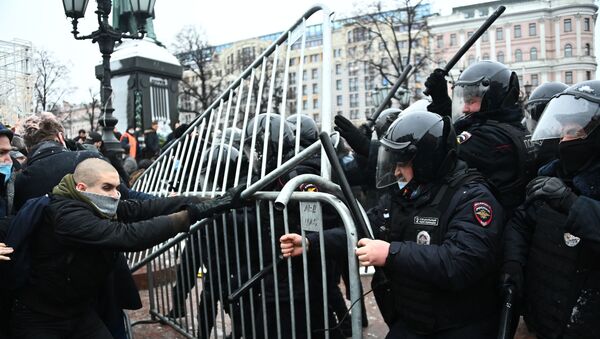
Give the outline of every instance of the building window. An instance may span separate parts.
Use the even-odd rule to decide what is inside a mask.
[[[312,86],[312,94],[318,94],[318,85],[317,83],[313,83]]]
[[[584,49],[584,55],[587,56],[591,56],[591,45],[588,43],[586,43]]]
[[[497,54],[497,58],[496,58],[498,62],[503,63],[504,63],[504,53],[501,51],[500,50]]]
[[[290,85],[294,85],[296,82],[296,73],[294,72],[290,72],[289,75],[289,83]]]
[[[516,49],[515,52],[515,60],[516,62],[520,62],[523,61],[522,53],[521,49]]]
[[[358,110],[350,110],[350,119],[353,120],[358,119]]]
[[[358,78],[354,77],[353,78],[349,78],[349,90],[350,92],[354,92],[358,91]]]
[[[306,81],[308,79],[307,74],[307,70],[303,70],[303,78],[302,76],[303,81]]]
[[[437,48],[443,48],[443,35],[438,35],[436,38],[437,44]]]
[[[590,28],[590,18],[584,18],[584,31],[588,31],[592,30]]]
[[[338,79],[337,81],[336,79],[336,90],[342,90],[342,80]]]
[[[308,108],[307,100],[303,100],[302,106],[303,110],[307,110]]]
[[[341,57],[342,55],[342,49],[334,49],[334,57]]]
[[[569,71],[565,72],[565,84],[573,84],[573,73],[572,71]]]
[[[591,75],[591,71],[586,71],[586,80],[592,80]]]
[[[341,73],[341,67],[342,65],[340,64],[336,64],[335,69],[335,71],[336,75],[340,75]]]
[[[488,42],[489,40],[489,35],[487,31],[482,35],[482,42]]]
[[[514,38],[520,38],[521,36],[521,26],[519,25],[515,25],[514,28]]]
[[[484,53],[483,56],[483,60],[489,60],[490,58],[488,53]]]
[[[313,79],[313,80],[318,78],[318,69],[314,68],[311,71],[311,79]]]
[[[532,74],[531,77],[531,82],[532,86],[537,87],[539,85],[539,81],[538,76],[537,74]]]
[[[456,46],[457,44],[457,40],[456,40],[457,38],[455,33],[452,33],[450,36],[450,46]]]
[[[313,98],[313,109],[318,109],[319,107],[319,101],[318,97],[314,97],[316,98]]]
[[[353,108],[358,107],[359,103],[359,94],[357,93],[352,93],[354,94],[350,94],[350,107]]]
[[[468,60],[468,64],[469,66],[473,64],[475,61],[475,56],[473,55],[469,55]]]
[[[467,38],[471,38],[471,36],[475,33],[473,31],[469,31],[468,33],[467,31]]]
[[[564,32],[571,32],[572,30],[572,28],[571,19],[564,19]]]
[[[354,62],[349,62],[347,66],[348,68],[348,75],[351,76],[355,76],[357,74],[358,68]]]
[[[501,28],[497,28],[496,31],[496,40],[499,41],[503,40],[503,29]]]
[[[348,43],[363,41],[367,40],[371,38],[371,33],[369,29],[365,27],[357,27],[348,32]]]
[[[341,95],[337,95],[336,98],[336,102],[337,106],[342,106],[343,104],[343,96]]]
[[[320,55],[318,54],[312,54],[310,57],[310,61],[311,63],[315,63],[319,61],[319,59]]]
[[[530,50],[530,60],[533,61],[537,60],[537,49],[536,47],[532,47]]]
[[[566,44],[564,47],[564,57],[572,57],[572,45],[570,44]]]
[[[305,95],[303,96],[307,95],[307,87],[306,85],[302,85],[302,95]]]
[[[537,34],[536,23],[530,23],[529,26],[529,36],[536,36]]]

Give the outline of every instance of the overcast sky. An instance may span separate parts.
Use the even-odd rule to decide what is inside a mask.
[[[219,44],[285,30],[290,26],[307,10],[315,4],[315,0],[295,0],[289,1],[271,0],[158,0],[155,7],[156,17],[154,25],[158,40],[170,48],[177,33],[186,25],[193,25],[203,28],[211,44]],[[76,41],[70,33],[71,29],[70,19],[65,17],[62,3],[58,0],[0,0],[0,40],[26,39],[32,42],[36,48],[42,48],[51,52],[60,60],[69,66],[71,83],[76,90],[65,98],[70,102],[88,101],[88,87],[97,90],[98,84],[94,74],[94,66],[100,63],[101,58],[97,46],[89,41]],[[320,3],[326,5],[340,17],[351,15],[359,5],[370,2],[366,0],[321,0]],[[86,19],[80,20],[79,31],[86,35],[98,27],[93,12],[96,7],[95,1],[89,0]],[[454,5],[476,2],[472,0],[453,1]],[[434,8],[448,5],[437,5],[446,1],[433,1]],[[394,3],[394,0],[383,0],[384,3]],[[447,12],[451,8],[445,7],[442,11]]]

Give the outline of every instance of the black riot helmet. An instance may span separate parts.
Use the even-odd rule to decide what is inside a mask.
[[[472,111],[465,112],[465,108],[472,103],[480,100],[481,104],[478,112],[489,115],[496,113],[504,108],[508,108],[515,105],[518,100],[520,91],[518,78],[516,74],[507,68],[504,64],[493,61],[485,60],[473,64],[464,70],[454,84],[453,89],[453,120],[456,121],[471,113],[476,113]]]
[[[300,145],[303,147],[307,147],[309,146],[319,139],[319,130],[315,121],[313,118],[305,114],[294,114],[289,116],[286,120],[289,124],[292,130],[295,137],[298,137],[297,125],[300,124],[300,131],[299,135],[300,139]]]
[[[379,189],[404,180],[395,176],[396,165],[412,163],[415,181],[422,183],[434,182],[437,178],[442,178],[455,163],[456,159],[456,136],[450,118],[443,118],[437,114],[426,111],[417,111],[403,114],[389,127],[387,132],[381,140],[378,156],[377,175],[376,184]]]
[[[580,170],[586,169],[588,165],[597,160],[600,153],[600,106],[600,80],[592,80],[579,83],[570,87],[553,97],[548,103],[532,135],[532,141],[536,141],[552,139],[559,139],[559,156],[561,164],[566,174],[573,174]]]
[[[213,190],[213,188],[217,191],[223,191],[234,186],[236,175],[237,173],[239,177],[238,183],[245,182],[248,166],[247,161],[236,147],[230,146],[226,144],[222,145],[218,144],[213,146],[204,161],[201,168],[201,175],[200,188],[203,188],[204,180],[208,175],[207,184],[205,190],[209,192]],[[242,161],[239,173],[237,172],[238,160]]]
[[[244,151],[252,164],[252,168],[255,173],[261,173],[263,160],[266,161],[266,172],[272,171],[278,164],[278,155],[280,145],[282,158],[294,148],[294,135],[291,128],[288,123],[277,114],[261,113],[250,120],[245,131],[244,146]],[[283,134],[280,140],[280,129],[282,128]],[[256,135],[254,145],[252,144],[253,136]],[[265,151],[265,144],[266,146],[266,154]]]
[[[384,136],[388,129],[391,124],[396,120],[398,116],[402,111],[401,109],[397,108],[389,108],[382,111],[375,121],[374,126],[377,136],[380,140]]]
[[[527,128],[531,133],[534,130],[547,104],[553,96],[564,91],[568,86],[560,82],[547,82],[537,87],[530,95],[525,105],[525,115]]]
[[[224,144],[228,146],[230,142],[232,142],[232,146],[239,148],[240,143],[242,134],[242,130],[240,128],[234,127],[231,127],[227,128],[221,133],[217,136],[217,143],[220,143],[222,137],[224,137]]]

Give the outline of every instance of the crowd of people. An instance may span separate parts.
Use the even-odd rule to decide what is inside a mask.
[[[355,253],[360,265],[376,267],[371,286],[382,316],[389,328],[388,338],[496,338],[501,330],[513,336],[521,315],[528,330],[540,338],[595,338],[600,329],[595,321],[600,317],[600,132],[600,81],[590,80],[570,86],[554,82],[539,85],[527,100],[521,100],[518,75],[499,62],[479,61],[464,70],[449,92],[446,74],[440,68],[431,73],[425,84],[432,100],[420,100],[405,109],[388,108],[370,125],[356,126],[342,116],[335,116],[335,128],[345,140],[338,148],[340,162],[351,185],[363,193],[374,238],[365,236],[357,242]],[[211,145],[211,155],[227,154],[198,165],[188,175],[197,179],[221,168],[237,168],[227,176],[203,180],[225,194],[202,202],[194,196],[160,198],[130,189],[133,181],[161,152],[156,121],[143,135],[133,127],[117,137],[125,153],[106,152],[100,133],[81,130],[73,141],[65,138],[63,126],[49,113],[29,117],[16,129],[0,126],[0,338],[124,338],[123,310],[142,306],[123,253],[149,248],[191,228],[197,221],[228,211],[227,217],[214,218],[215,226],[189,236],[178,265],[169,318],[185,317],[185,301],[197,281],[196,272],[204,270],[197,337],[208,338],[213,329],[217,302],[228,312],[239,338],[273,337],[294,331],[297,338],[329,336],[339,339],[351,335],[347,317],[348,310],[338,283],[348,277],[348,242],[338,214],[324,206],[323,235],[326,253],[319,253],[319,233],[301,235],[300,210],[290,205],[285,215],[272,209],[265,200],[253,205],[239,197],[244,185],[271,171],[318,139],[318,124],[306,114],[287,117],[264,112],[251,119],[245,131],[233,127],[220,134],[232,142]],[[259,271],[258,245],[265,259],[281,254],[292,261],[293,270],[271,272],[262,289],[254,289],[241,300],[262,299],[251,312],[240,300],[229,301],[225,293],[211,293],[208,285],[236,287]],[[263,189],[277,191],[296,175],[320,173],[321,156],[313,156]],[[248,253],[243,262],[224,261],[223,248]],[[163,150],[179,139],[190,126],[181,125],[163,145]],[[246,232],[239,237],[220,224],[245,225]],[[206,241],[226,245],[202,252],[197,246]],[[323,314],[320,297],[329,299],[329,314]],[[302,271],[302,250],[307,249],[307,272]],[[321,270],[319,255],[327,255],[327,270]],[[302,185],[298,190],[319,191],[316,185]],[[272,249],[269,239],[279,239],[280,249]],[[310,305],[304,302],[305,283],[310,295]],[[229,275],[217,274],[217,268],[227,268]],[[275,225],[270,228],[257,227],[256,223]],[[327,275],[327,286],[323,286],[321,274]],[[228,212],[244,207],[244,213]],[[282,287],[294,285],[294,292]],[[508,322],[499,321],[508,314]]]

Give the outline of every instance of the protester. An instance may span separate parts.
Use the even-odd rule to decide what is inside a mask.
[[[44,221],[33,235],[31,246],[31,277],[25,286],[17,294],[11,322],[12,335],[16,338],[42,338],[50,336],[74,336],[90,338],[107,338],[110,334],[96,313],[93,307],[101,287],[113,268],[117,252],[142,250],[164,241],[178,233],[187,231],[190,225],[201,219],[241,206],[239,197],[242,187],[237,187],[218,198],[197,204],[193,198],[176,197],[142,201],[121,201],[118,189],[120,182],[118,173],[109,163],[99,159],[87,159],[79,164],[72,175],[67,174],[53,190],[50,203],[46,208]]]

